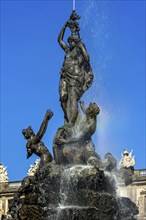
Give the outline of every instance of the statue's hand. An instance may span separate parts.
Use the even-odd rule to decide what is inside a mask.
[[[51,117],[52,119],[53,113],[50,109],[48,110],[47,111],[45,117],[48,121]]]

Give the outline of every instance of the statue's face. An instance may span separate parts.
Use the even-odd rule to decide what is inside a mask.
[[[75,47],[76,43],[74,40],[69,40],[69,42],[70,48],[71,48]]]
[[[34,133],[32,128],[31,127],[30,125],[27,129],[23,129],[22,132],[23,136],[24,134],[25,139],[28,139],[32,137],[33,135],[34,137]]]
[[[109,158],[113,156],[112,155],[111,153],[106,153],[105,156],[105,158]]]

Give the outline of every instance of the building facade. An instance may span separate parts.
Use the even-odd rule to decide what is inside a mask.
[[[136,218],[136,219],[141,220],[146,220],[146,169],[142,169],[138,170],[135,170],[134,173],[133,177],[133,181],[130,185],[126,186],[124,184],[118,185],[118,187],[117,192],[119,196],[126,197],[130,198],[138,207],[139,209],[139,213]]]
[[[0,220],[2,216],[2,215],[6,215],[7,217],[8,209],[8,204],[11,199],[13,199],[13,196],[14,194],[18,189],[21,185],[21,181],[17,181],[13,182],[6,182],[8,183],[4,182],[5,183],[0,182]]]

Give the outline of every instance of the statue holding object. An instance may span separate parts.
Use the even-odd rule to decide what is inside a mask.
[[[85,91],[91,86],[93,79],[93,75],[92,70],[90,65],[89,56],[86,49],[84,44],[83,44],[79,35],[79,29],[78,23],[75,21],[80,18],[73,10],[72,16],[71,14],[69,21],[67,21],[61,30],[59,35],[58,37],[58,41],[60,45],[65,52],[66,53],[63,65],[61,71],[60,83],[59,88],[61,105],[64,112],[64,117],[67,123],[71,124],[69,125],[74,125],[77,119],[78,113],[78,102],[81,98]],[[69,45],[66,44],[64,40],[64,35],[67,27],[69,27],[72,33],[68,40]]]

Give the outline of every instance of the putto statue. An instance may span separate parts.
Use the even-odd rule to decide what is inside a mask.
[[[53,112],[50,110],[48,110],[45,115],[44,119],[41,125],[39,130],[35,136],[35,134],[31,126],[30,125],[27,129],[23,129],[22,132],[22,133],[27,141],[26,147],[27,149],[27,158],[29,158],[33,153],[40,157],[40,168],[44,166],[46,165],[44,164],[51,162],[52,160],[52,156],[48,149],[41,140],[47,128],[48,122],[52,117],[53,116]]]
[[[54,152],[54,157],[56,162],[62,164],[60,163],[71,164],[87,164],[89,160],[92,157],[96,158],[98,161],[99,157],[95,152],[95,147],[93,142],[92,141],[91,136],[95,133],[96,129],[97,115],[99,114],[100,110],[96,103],[90,103],[88,107],[86,109],[84,105],[84,104],[85,103],[80,101],[80,105],[83,113],[84,113],[84,119],[78,111],[78,117],[73,127],[64,126],[61,128],[59,128],[54,139],[54,144],[53,148]]]

